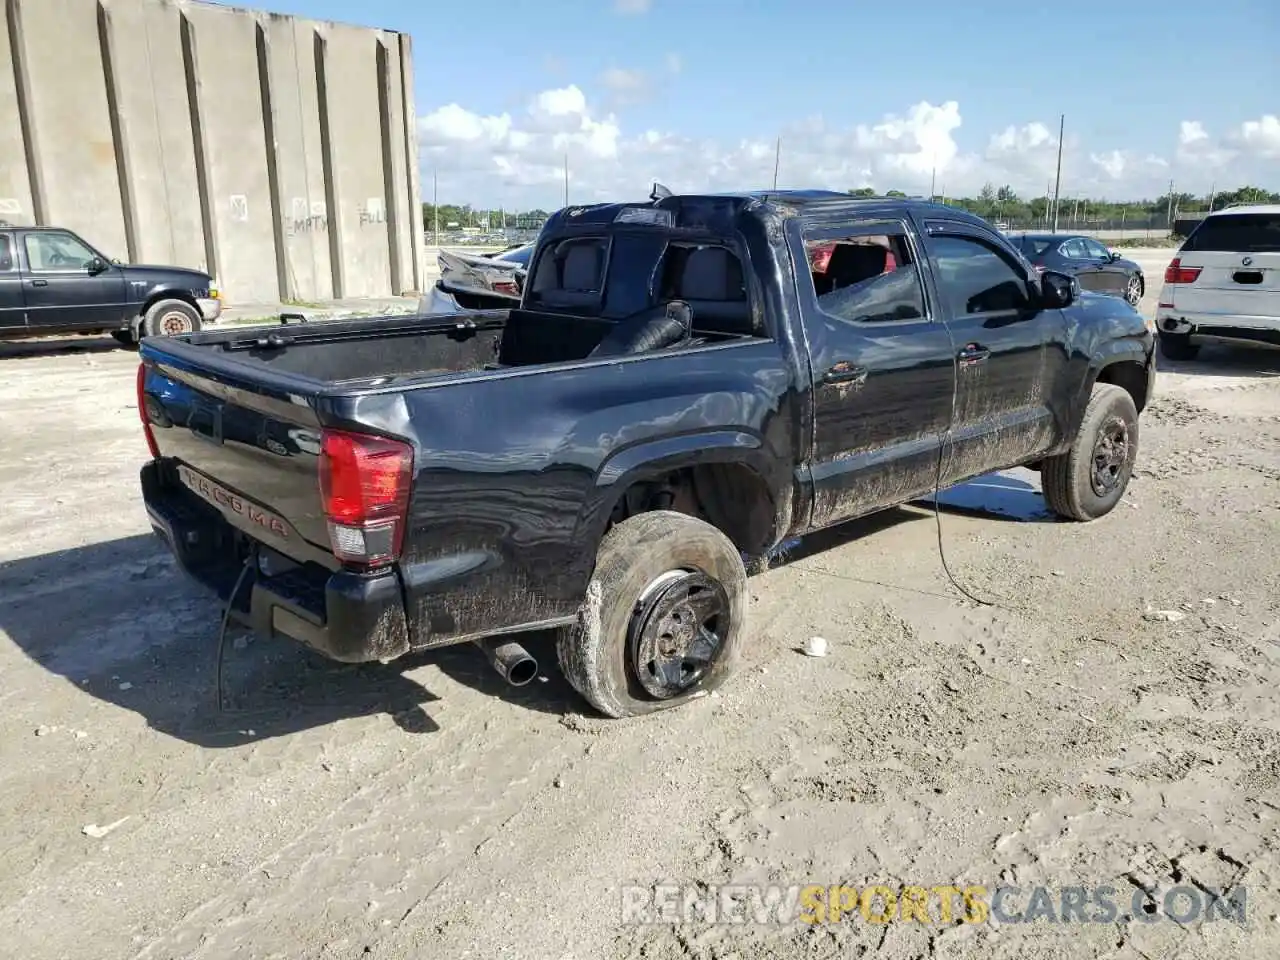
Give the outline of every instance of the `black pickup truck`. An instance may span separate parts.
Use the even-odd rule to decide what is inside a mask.
[[[131,345],[141,336],[158,336],[192,332],[219,318],[223,304],[215,281],[206,273],[188,268],[115,263],[77,234],[65,228],[18,226],[0,222],[0,340],[40,335],[109,333],[122,344]]]
[[[1138,446],[1138,416],[1153,391],[1152,325],[1120,298],[1082,293],[1072,278],[1036,270],[987,222],[942,204],[791,190],[566,207],[545,224],[518,307],[514,309],[247,328],[142,341],[137,398],[151,454],[140,476],[150,520],[186,570],[258,631],[295,638],[340,661],[390,660],[409,652],[475,640],[509,682],[527,682],[538,665],[512,634],[553,627],[562,671],[589,703],[611,717],[646,713],[704,695],[724,680],[747,636],[746,570],[787,539],[902,503],[981,474],[1016,465],[1039,467],[1048,505],[1064,518],[1087,521],[1110,512],[1127,487]]]

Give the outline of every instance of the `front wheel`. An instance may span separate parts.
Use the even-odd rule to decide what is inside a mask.
[[[172,336],[196,332],[201,328],[201,316],[194,307],[185,301],[174,299],[159,300],[147,310],[142,325],[146,336]]]
[[[1128,279],[1125,290],[1124,299],[1132,306],[1137,307],[1139,304],[1144,294],[1144,283],[1142,277],[1135,274]]]
[[[1081,521],[1094,520],[1110,512],[1123,496],[1131,477],[1138,449],[1139,429],[1137,412],[1133,399],[1127,391],[1115,385],[1101,383],[1095,385],[1075,438],[1067,452],[1044,460],[1041,472],[1044,497],[1051,510],[1066,519]]]
[[[595,569],[577,622],[559,634],[557,651],[561,669],[569,683],[598,711],[613,718],[638,716],[681,705],[717,689],[730,675],[747,628],[746,572],[739,551],[720,530],[701,520],[669,510],[636,515],[611,528],[600,543]]]

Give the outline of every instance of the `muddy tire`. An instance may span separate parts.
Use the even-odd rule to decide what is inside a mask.
[[[746,573],[739,551],[723,533],[704,521],[673,511],[657,511],[637,515],[613,527],[601,541],[592,578],[576,623],[558,634],[557,652],[561,670],[571,685],[600,713],[616,718],[639,716],[674,707],[709,694],[726,680],[736,663],[747,627]]]
[[[142,328],[143,336],[170,336],[196,332],[201,329],[201,319],[197,310],[186,302],[175,299],[165,299],[157,302],[148,309],[143,319]]]
[[[1094,520],[1110,512],[1123,496],[1130,479],[1138,450],[1139,428],[1137,411],[1132,397],[1123,388],[1105,383],[1095,385],[1074,441],[1067,452],[1044,460],[1041,472],[1043,493],[1049,508],[1063,518],[1080,521]]]
[[[1158,345],[1161,356],[1172,361],[1190,361],[1195,359],[1200,351],[1200,345],[1192,343],[1188,334],[1159,333],[1158,338]]]

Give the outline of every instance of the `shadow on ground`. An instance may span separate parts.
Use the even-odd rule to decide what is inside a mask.
[[[529,710],[561,715],[588,709],[557,669],[553,634],[544,631],[519,637],[541,666],[539,678],[524,687],[511,687],[494,672],[480,650],[470,643],[405,656],[389,664],[339,664],[290,641],[252,638],[233,624],[224,647],[221,708],[216,674],[221,605],[183,575],[156,537],[141,535],[0,564],[0,630],[31,660],[88,695],[141,715],[153,729],[197,745],[216,749],[286,735],[356,717],[387,714],[408,733],[429,733],[440,729],[431,708],[442,697],[423,683],[421,667],[434,666],[455,682]],[[1038,519],[1044,503],[1033,483],[1000,474],[943,491],[943,508],[1011,520]],[[907,507],[892,509],[813,534],[787,546],[770,566],[783,566],[889,530],[904,522],[929,518],[929,512]]]
[[[1157,357],[1157,373],[1173,373],[1187,375],[1250,378],[1260,377],[1265,378],[1280,376],[1280,350],[1227,345],[1216,343],[1205,343],[1194,361],[1171,361],[1161,356]]]
[[[70,336],[72,337],[26,339],[0,342],[0,360],[24,357],[50,357],[117,352],[124,353],[132,352],[131,348],[125,347],[109,336]]]
[[[357,717],[386,714],[408,732],[427,733],[440,729],[430,710],[441,697],[410,674],[433,664],[455,681],[529,709],[558,714],[582,710],[582,703],[556,670],[553,640],[547,634],[529,634],[521,638],[541,664],[543,676],[523,688],[509,687],[490,667],[481,651],[471,643],[407,656],[388,664],[349,665],[333,662],[290,641],[252,638],[234,624],[228,629],[222,689],[226,712],[218,710],[217,643],[222,606],[184,576],[155,537],[141,535],[0,564],[0,630],[31,660],[91,696],[141,715],[153,729],[210,749],[281,736]]]

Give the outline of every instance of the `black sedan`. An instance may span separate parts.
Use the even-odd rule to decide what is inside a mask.
[[[1007,235],[1009,240],[1018,247],[1038,271],[1050,270],[1076,276],[1083,290],[1120,296],[1132,305],[1137,306],[1145,292],[1145,279],[1140,265],[1109,250],[1095,239],[1084,235],[1056,233],[1012,233]]]

